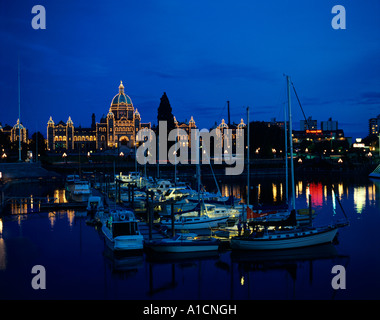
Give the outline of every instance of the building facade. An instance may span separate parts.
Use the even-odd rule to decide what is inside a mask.
[[[373,118],[369,119],[369,134],[377,134],[377,136],[380,132],[380,114],[375,118]]]
[[[102,150],[116,148],[125,145],[131,148],[135,146],[136,142],[136,135],[139,130],[151,127],[150,123],[142,123],[140,113],[134,107],[131,98],[124,93],[124,86],[121,80],[119,87],[119,93],[113,97],[107,116],[101,118],[100,122],[96,123],[94,113],[92,116],[92,123],[90,128],[75,127],[70,115],[66,123],[62,121],[55,124],[51,116],[47,124],[47,142],[48,150],[52,151],[57,150],[65,150],[69,151],[78,150]]]
[[[18,142],[20,134],[21,134],[21,142],[23,143],[27,143],[29,142],[28,135],[28,131],[20,122],[18,118],[16,124],[12,127],[6,124],[3,128],[0,123],[0,131],[4,133],[5,135],[9,136],[10,142]]]
[[[324,131],[337,131],[338,129],[338,121],[333,121],[332,118],[330,118],[326,121],[321,121],[321,130]]]

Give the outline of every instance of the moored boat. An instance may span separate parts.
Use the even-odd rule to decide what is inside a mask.
[[[174,230],[186,230],[207,229],[217,227],[222,224],[226,223],[230,216],[224,216],[212,218],[206,215],[199,216],[180,216],[178,219],[174,220]],[[161,225],[166,227],[170,230],[172,227],[172,220],[169,218],[165,218],[160,221]]]
[[[331,243],[335,237],[338,231],[338,225],[334,225],[330,226],[313,228],[294,228],[287,230],[276,231],[261,233],[254,233],[247,237],[245,236],[235,237],[231,239],[231,248],[241,250],[271,250],[290,249],[311,246],[327,243]]]
[[[374,178],[379,178],[380,180],[380,163],[375,169],[374,171],[369,174],[369,177]]]
[[[91,195],[91,191],[89,183],[86,181],[81,180],[79,181],[75,181],[73,185],[69,194],[70,199],[75,202],[87,202],[88,200]]]
[[[176,253],[195,252],[210,251],[214,251],[218,250],[220,242],[216,239],[209,237],[206,238],[202,237],[198,237],[197,234],[191,233],[178,233],[172,238],[152,241],[145,243],[146,248],[150,249],[157,252]]]
[[[138,228],[138,221],[132,211],[119,209],[120,210],[114,210],[110,212],[110,216],[104,222],[102,227],[102,231],[105,237],[105,241],[107,246],[111,249],[116,251],[129,250],[143,250],[143,243],[144,239]]]

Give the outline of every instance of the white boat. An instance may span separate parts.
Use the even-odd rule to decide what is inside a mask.
[[[119,180],[123,183],[136,183],[137,187],[141,188],[145,186],[149,186],[153,181],[152,179],[143,177],[139,172],[131,172],[127,175],[123,175],[121,171],[119,175],[115,175],[115,179],[118,180]]]
[[[217,227],[222,224],[225,224],[229,218],[229,216],[224,216],[212,218],[207,215],[203,215],[199,216],[181,216],[177,219],[174,220],[174,230],[189,230],[206,229],[213,228]],[[160,224],[170,229],[172,228],[172,222],[171,218],[161,218]]]
[[[194,252],[209,251],[214,251],[218,250],[220,242],[216,239],[209,237],[198,237],[197,234],[191,233],[177,233],[174,237],[169,239],[155,240],[146,243],[145,245],[147,248],[157,252],[176,253]]]
[[[95,218],[98,219],[102,219],[104,212],[104,205],[101,197],[99,196],[90,196],[88,200],[87,209],[86,207],[87,212],[87,216],[93,221],[95,222]]]
[[[91,191],[89,183],[86,181],[81,180],[79,181],[75,181],[70,191],[69,196],[74,202],[87,202],[89,198],[91,195]]]
[[[332,242],[336,235],[338,230],[338,226],[325,226],[325,227],[301,229],[292,229],[285,231],[276,231],[264,233],[254,233],[248,237],[241,236],[232,238],[230,244],[232,249],[245,250],[271,250],[290,249],[323,244]]]
[[[90,211],[95,209],[97,211],[104,211],[104,205],[101,197],[99,196],[90,196],[88,200],[87,211]]]
[[[74,183],[78,181],[80,181],[80,179],[79,175],[67,175],[65,183],[65,187],[66,191],[70,192],[72,191],[74,187]]]
[[[110,216],[103,222],[102,231],[105,237],[105,241],[107,246],[112,250],[118,251],[131,250],[143,250],[143,243],[144,239],[138,228],[138,221],[132,211],[119,209],[121,210],[115,210],[110,212]]]
[[[164,191],[160,197],[160,200],[163,201],[169,201],[173,200],[175,201],[179,201],[188,197],[191,195],[189,191],[190,190],[185,187],[169,187]],[[160,190],[158,190],[155,192],[160,192]]]
[[[370,175],[369,173],[369,177],[374,178],[380,178],[380,163]]]
[[[66,183],[70,184],[75,182],[76,181],[80,180],[80,179],[79,175],[67,175],[66,179]]]

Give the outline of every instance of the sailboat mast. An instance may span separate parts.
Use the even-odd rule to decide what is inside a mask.
[[[289,130],[290,148],[290,152],[291,172],[292,194],[292,206],[295,211],[295,192],[294,173],[294,169],[293,152],[293,148],[292,129],[292,120],[291,107],[290,88],[290,76],[286,76],[287,80],[287,88],[288,102],[289,122]]]
[[[197,182],[198,200],[199,209],[198,216],[201,216],[203,209],[202,211],[202,207],[200,199],[201,186],[200,179],[200,155],[201,149],[199,137],[199,134],[196,133],[195,139],[196,145],[196,168]]]
[[[250,132],[249,127],[250,129],[249,110],[249,105],[247,108],[247,209],[248,211],[249,206],[250,188]],[[247,211],[244,212],[245,216],[244,218],[243,216],[243,220],[246,221],[247,219]]]
[[[20,62],[18,58],[18,104],[19,122],[19,144],[18,149],[19,153],[19,157],[18,161],[22,162],[21,157],[21,126],[20,109],[20,104],[21,106],[20,99]]]
[[[288,202],[289,190],[288,192],[289,185],[289,181],[288,172],[289,174],[288,165],[288,139],[287,120],[287,109],[285,103],[284,104],[284,121],[285,139],[285,154],[284,152],[285,157],[285,161],[286,179],[286,203],[288,206]]]
[[[230,182],[229,187],[229,196],[232,200],[232,209],[234,206],[234,199],[233,194],[232,185]],[[227,101],[228,113],[228,129],[231,129],[230,116],[230,101]]]

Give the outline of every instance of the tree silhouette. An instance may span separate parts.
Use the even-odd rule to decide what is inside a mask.
[[[158,108],[158,116],[157,114],[158,126],[160,121],[167,121],[167,130],[168,134],[172,129],[175,129],[174,117],[172,113],[172,109],[168,98],[166,94],[166,92],[165,91],[160,99],[160,104]],[[156,130],[159,131],[159,129]]]

